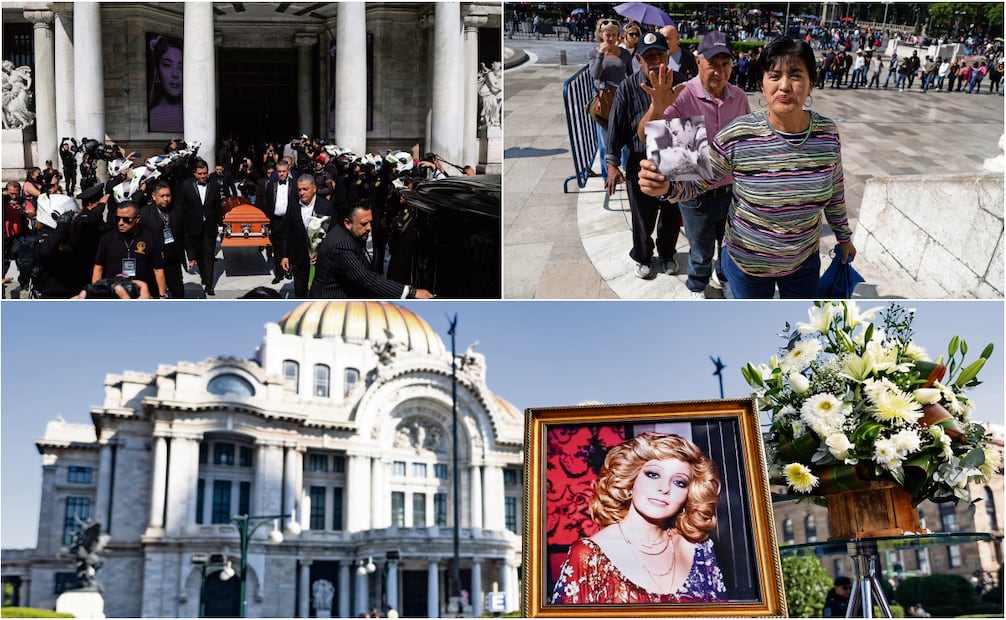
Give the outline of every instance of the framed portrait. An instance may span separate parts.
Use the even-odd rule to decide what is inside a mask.
[[[184,131],[182,98],[183,94],[183,44],[182,39],[162,34],[147,32],[146,39],[148,131],[154,132],[168,132],[180,134]]]
[[[670,616],[787,616],[764,452],[754,400],[742,399],[527,409],[525,419],[525,522],[522,615],[527,617]]]

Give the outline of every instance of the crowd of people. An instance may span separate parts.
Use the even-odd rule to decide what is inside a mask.
[[[141,162],[139,153],[125,153],[118,146],[65,139],[60,148],[65,170],[81,170],[81,192],[73,197],[75,178],[62,178],[49,161],[45,169],[29,168],[24,181],[6,183],[4,211],[4,277],[15,262],[19,287],[32,298],[108,297],[185,298],[183,271],[199,275],[204,295],[215,296],[215,261],[224,232],[225,201],[233,197],[256,206],[267,216],[274,286],[293,279],[294,297],[359,297],[430,298],[433,293],[385,278],[385,257],[396,250],[397,232],[410,215],[402,191],[421,181],[476,174],[470,166],[454,169],[433,152],[417,159],[407,150],[358,155],[320,139],[298,136],[283,144],[265,144],[260,149],[242,148],[236,140],[223,140],[213,171],[198,155],[199,145],[188,145],[181,139],[170,140],[162,153]],[[96,163],[107,161],[107,180],[98,181]],[[279,296],[279,291],[259,289],[255,296]]]

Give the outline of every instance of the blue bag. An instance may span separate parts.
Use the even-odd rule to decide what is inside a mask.
[[[852,259],[843,265],[840,246],[836,245],[833,254],[833,260],[819,281],[818,296],[822,299],[851,299],[856,285],[865,280],[851,265]]]

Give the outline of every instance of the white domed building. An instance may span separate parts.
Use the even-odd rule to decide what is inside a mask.
[[[128,372],[106,376],[104,405],[92,409],[93,427],[53,421],[37,446],[43,457],[43,491],[37,548],[24,557],[5,559],[4,581],[20,576],[21,604],[53,609],[58,591],[70,587],[74,577],[69,562],[54,558],[72,534],[75,514],[95,520],[112,536],[104,566],[98,575],[105,587],[105,615],[116,617],[238,616],[241,587],[240,527],[231,517],[250,514],[245,614],[250,617],[347,617],[392,606],[404,616],[457,615],[458,600],[451,597],[454,521],[452,437],[452,360],[441,339],[425,320],[398,305],[376,302],[307,302],[269,325],[255,359],[220,358],[158,367],[156,373]],[[518,608],[519,588],[523,415],[487,388],[484,356],[470,351],[457,357],[457,438],[460,587],[464,615],[482,614],[485,593],[505,592],[509,610]]]

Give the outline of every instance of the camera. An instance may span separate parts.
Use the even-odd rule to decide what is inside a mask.
[[[85,287],[86,295],[87,299],[118,299],[119,297],[115,290],[116,286],[121,286],[127,293],[131,299],[137,299],[140,295],[140,287],[131,279],[124,276],[116,276],[108,278],[104,278],[90,284]]]
[[[110,161],[114,159],[118,156],[114,147],[105,144],[95,139],[85,138],[81,140],[81,145],[85,153],[89,155],[92,160],[100,159],[101,160]]]

